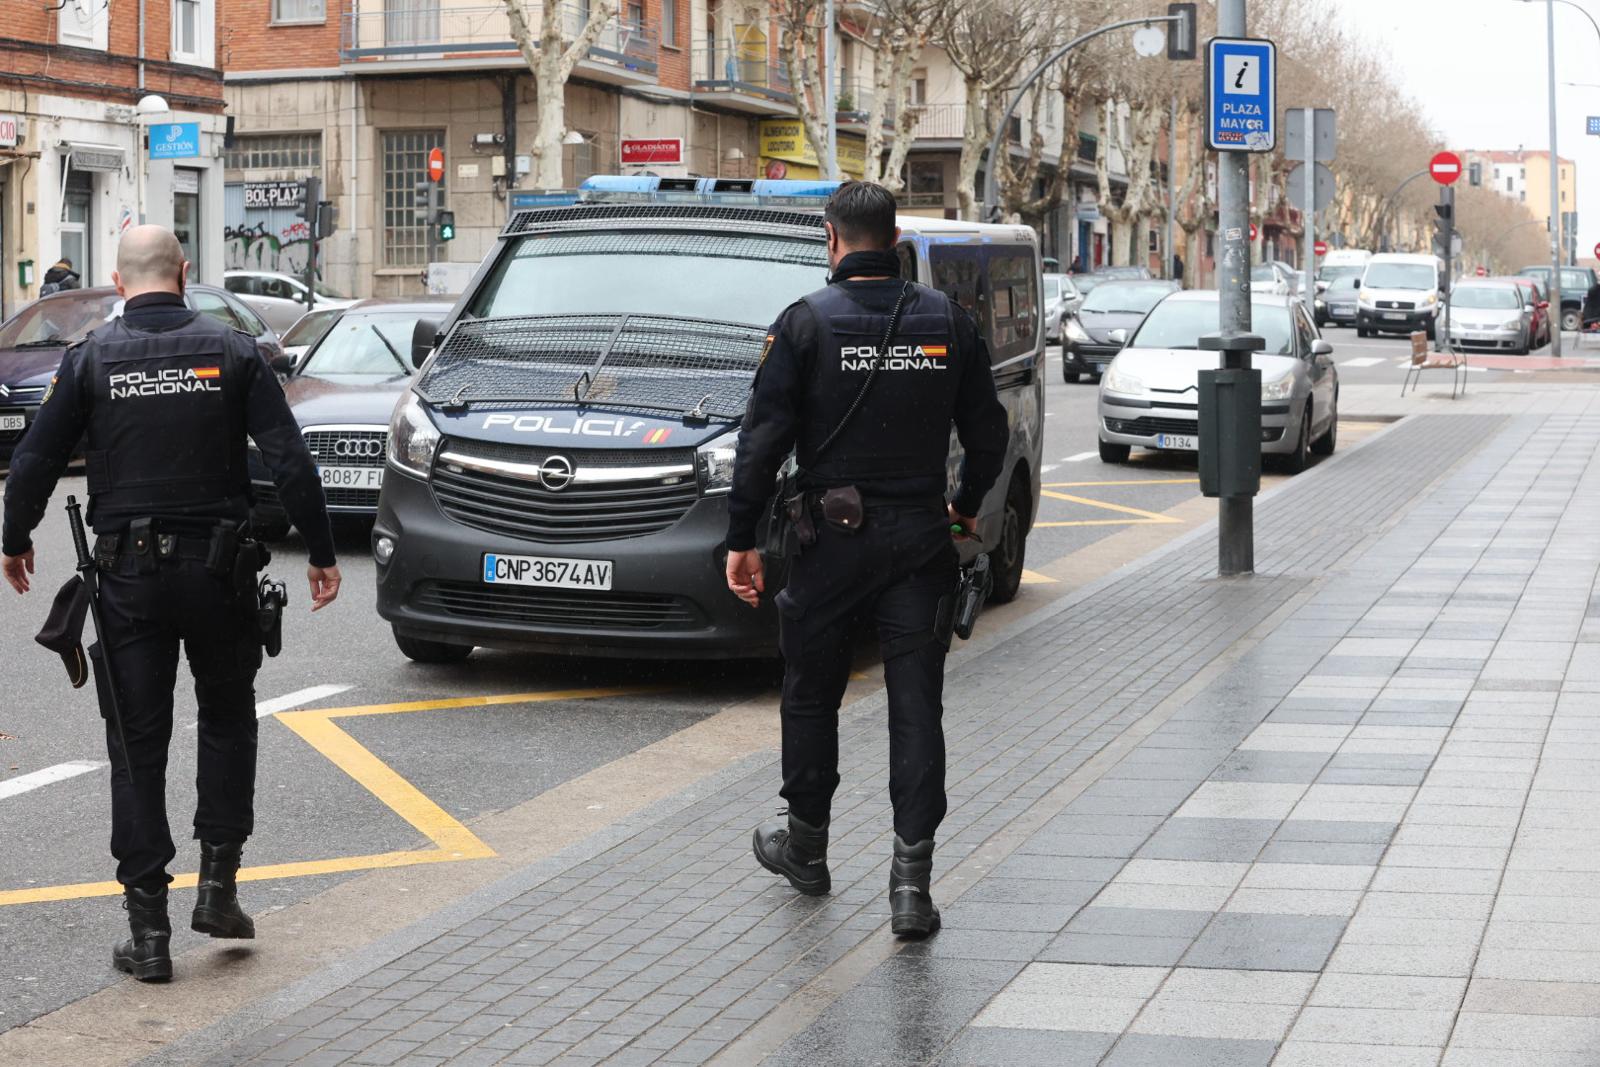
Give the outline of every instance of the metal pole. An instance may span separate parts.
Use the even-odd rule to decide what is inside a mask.
[[[1547,0],[1548,95],[1549,99],[1549,140],[1550,198],[1549,209],[1552,268],[1549,287],[1550,312],[1557,320],[1556,327],[1552,332],[1552,355],[1559,359],[1562,354],[1562,315],[1560,286],[1561,232],[1557,114],[1557,92],[1554,11],[1554,0]]]
[[[826,50],[824,107],[827,124],[825,178],[832,179],[839,177],[837,158],[837,107],[836,103],[837,81],[837,40],[835,28],[835,0],[826,0],[825,14],[826,22]]]
[[[1302,296],[1307,314],[1315,321],[1314,303],[1316,262],[1315,245],[1316,239],[1315,204],[1316,174],[1315,151],[1315,108],[1303,108],[1304,128],[1303,168],[1305,206],[1303,210],[1303,268],[1306,281]]]
[[[1169,121],[1167,168],[1167,208],[1163,246],[1166,259],[1166,268],[1164,272],[1169,277],[1175,277],[1182,285],[1182,278],[1177,272],[1175,266],[1174,229],[1177,206],[1176,185],[1176,167],[1178,99],[1175,93],[1171,97]]]
[[[1224,340],[1230,335],[1249,334],[1252,329],[1250,284],[1249,201],[1249,155],[1241,151],[1218,152],[1219,223],[1222,257],[1218,265],[1219,327]],[[1219,496],[1219,524],[1218,563],[1219,575],[1225,577],[1249,574],[1254,571],[1253,518],[1253,497],[1247,495]],[[1246,37],[1246,0],[1217,0],[1219,37]],[[1249,370],[1253,361],[1249,350],[1222,350],[1223,369]]]

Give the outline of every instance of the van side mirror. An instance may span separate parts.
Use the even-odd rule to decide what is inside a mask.
[[[1129,335],[1127,329],[1118,328],[1108,332],[1107,337],[1110,342],[1120,347],[1126,345]]]
[[[286,377],[293,374],[295,367],[294,360],[286,354],[279,354],[271,358],[268,362],[269,368],[276,373]]]
[[[1334,349],[1330,341],[1322,338],[1316,338],[1312,343],[1310,351],[1312,356],[1327,356],[1332,354]]]
[[[437,344],[440,338],[439,321],[423,318],[415,323],[412,336],[411,351],[411,360],[414,368],[420,369]]]

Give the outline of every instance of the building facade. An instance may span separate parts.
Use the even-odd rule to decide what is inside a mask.
[[[7,316],[37,295],[45,270],[61,258],[70,259],[85,285],[109,284],[118,234],[138,220],[172,226],[186,246],[195,280],[219,282],[223,266],[221,153],[225,133],[222,80],[217,61],[216,0],[147,0],[137,5],[99,0],[67,0],[57,5],[10,4],[0,42],[0,63],[7,75],[0,83],[0,312]]]

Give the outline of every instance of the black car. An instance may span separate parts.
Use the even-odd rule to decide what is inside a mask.
[[[123,300],[112,287],[101,287],[57,292],[32,302],[0,326],[0,466],[8,466],[15,447],[32,421],[61,361],[65,348],[121,313]],[[184,297],[191,308],[254,336],[260,353],[269,363],[283,355],[277,337],[249,308],[223,289],[196,284],[188,286]]]
[[[1579,329],[1583,302],[1588,290],[1596,284],[1597,274],[1593,269],[1584,267],[1562,267],[1559,278],[1561,291],[1560,330],[1573,331]],[[1548,264],[1524,267],[1517,273],[1521,276],[1533,278],[1539,281],[1547,293],[1550,287],[1552,267]]]
[[[1067,320],[1062,327],[1063,342],[1062,353],[1063,378],[1068,383],[1076,383],[1082,374],[1088,374],[1096,382],[1122,346],[1110,337],[1112,331],[1120,329],[1132,333],[1151,309],[1166,295],[1179,289],[1179,282],[1170,280],[1117,280],[1104,282],[1093,289],[1085,299],[1076,316]]]
[[[442,318],[450,310],[451,302],[364,300],[344,309],[307,352],[285,384],[285,394],[319,468],[330,513],[367,516],[375,515],[384,475],[389,421],[398,398],[404,393],[414,370],[410,358],[413,329],[420,318]],[[291,524],[282,509],[271,476],[257,451],[250,449],[249,462],[254,498],[251,526],[258,537],[273,541],[286,535]],[[276,369],[289,371],[286,361]]]

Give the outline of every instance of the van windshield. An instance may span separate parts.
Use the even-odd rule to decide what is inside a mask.
[[[785,306],[824,283],[828,263],[823,243],[769,236],[710,233],[595,232],[529,235],[519,238],[466,310],[475,319],[538,315],[639,314],[741,322],[765,327],[775,321]]]
[[[1425,264],[1387,263],[1373,263],[1367,267],[1364,277],[1364,285],[1369,288],[1390,289],[1432,290],[1438,285],[1437,273],[1432,266]]]

